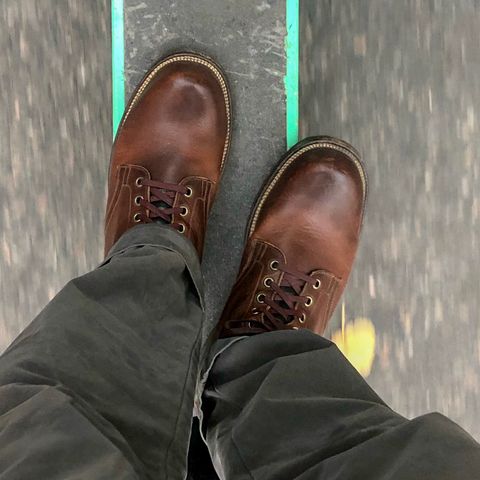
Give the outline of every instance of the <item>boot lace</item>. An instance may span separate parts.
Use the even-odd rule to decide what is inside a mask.
[[[284,274],[280,283],[275,282],[271,277],[266,277],[263,284],[269,289],[273,290],[274,294],[268,296],[264,293],[259,293],[256,298],[260,306],[253,309],[254,316],[246,320],[238,321],[234,321],[229,324],[232,330],[246,326],[250,329],[257,332],[266,331],[270,331],[288,328],[289,324],[298,319],[300,323],[305,323],[306,319],[305,309],[309,307],[313,304],[313,298],[300,294],[306,285],[312,285],[315,290],[320,287],[320,280],[314,278],[288,266],[282,262],[274,260],[270,263],[270,268],[275,271],[281,270]],[[263,312],[263,322],[255,316]]]
[[[150,187],[150,201],[146,201],[143,196],[139,196],[135,197],[135,204],[142,206],[151,213],[148,217],[141,213],[137,213],[134,218],[135,222],[151,223],[156,221],[169,224],[181,232],[185,231],[185,226],[181,223],[173,223],[173,216],[178,214],[184,216],[188,213],[188,209],[183,206],[172,207],[177,193],[190,197],[193,193],[191,188],[186,186],[147,179],[140,177],[136,181],[136,186],[146,186]]]

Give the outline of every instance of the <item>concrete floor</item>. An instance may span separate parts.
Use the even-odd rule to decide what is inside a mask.
[[[432,409],[446,413],[480,439],[480,324],[479,320],[480,286],[480,202],[478,120],[480,86],[476,80],[480,67],[480,6],[473,0],[442,1],[346,0],[302,1],[301,134],[330,134],[343,137],[363,152],[370,178],[370,200],[359,258],[346,295],[348,319],[364,315],[374,322],[377,332],[377,354],[369,381],[392,407],[411,417]],[[4,349],[13,338],[69,279],[92,268],[101,259],[105,179],[111,142],[110,69],[110,8],[108,0],[84,2],[69,0],[54,3],[47,0],[5,0],[0,3],[0,104],[3,114],[0,118],[0,350]],[[247,187],[248,197],[270,166],[266,164]],[[240,225],[234,227],[235,255],[241,249]],[[127,72],[133,80],[138,72]]]

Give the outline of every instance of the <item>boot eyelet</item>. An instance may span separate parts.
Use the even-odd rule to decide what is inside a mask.
[[[319,279],[318,278],[313,286],[313,288],[317,290],[318,289],[321,287],[321,280]]]
[[[184,233],[186,228],[184,224],[180,223],[179,222],[177,229],[179,233]]]
[[[193,193],[193,189],[192,188],[187,186],[187,188],[186,186],[187,192],[185,193],[185,197],[191,197]]]
[[[310,306],[313,304],[313,298],[309,296],[307,296],[305,302],[305,306],[309,307]]]
[[[144,198],[143,196],[136,196],[134,200],[135,205],[139,206],[141,204],[141,200],[145,199]]]
[[[257,302],[261,304],[263,304],[265,300],[266,296],[264,293],[259,293],[256,297]]]
[[[302,325],[303,324],[306,322],[306,317],[305,313],[301,313],[303,314],[299,317],[299,321]]]
[[[270,262],[270,268],[275,271],[279,269],[278,268],[279,262],[275,260],[274,260]]]
[[[137,212],[137,213],[134,214],[133,219],[134,222],[137,223],[141,222],[141,214]]]
[[[135,182],[135,185],[138,187],[142,187],[143,185],[143,177],[138,177]]]
[[[271,285],[273,281],[274,280],[270,277],[266,277],[263,282],[264,284],[267,288],[271,287]]]
[[[187,214],[188,216],[189,210],[186,206],[182,206],[181,209],[180,216],[185,217]]]
[[[293,326],[292,329],[295,330],[299,330],[299,327]]]

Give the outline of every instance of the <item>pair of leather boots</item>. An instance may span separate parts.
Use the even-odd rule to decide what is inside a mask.
[[[219,326],[220,337],[250,335],[281,329],[309,329],[322,335],[345,287],[357,250],[366,196],[366,176],[357,152],[347,143],[331,137],[317,137],[303,140],[287,152],[259,195],[248,225],[245,249],[238,276],[222,315]],[[189,238],[201,258],[209,212],[216,194],[231,143],[232,115],[229,88],[225,77],[218,65],[208,58],[197,54],[183,53],[166,57],[148,72],[132,96],[121,122],[112,151],[109,176],[105,234],[106,253],[126,230],[140,223],[162,222]]]

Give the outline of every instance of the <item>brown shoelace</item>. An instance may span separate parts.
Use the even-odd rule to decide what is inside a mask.
[[[154,221],[159,221],[167,223],[181,231],[185,227],[179,223],[173,223],[173,215],[181,214],[185,216],[185,207],[172,207],[177,193],[187,196],[191,196],[192,192],[191,188],[177,184],[168,183],[142,178],[141,185],[150,187],[150,202],[146,201],[143,197],[136,197],[139,199],[137,204],[142,206],[151,212],[148,218],[146,215],[140,215],[139,222],[150,223]]]
[[[305,323],[305,317],[304,308],[312,305],[313,301],[311,297],[299,295],[307,283],[318,289],[320,285],[320,281],[295,269],[289,267],[281,262],[273,261],[271,264],[272,269],[282,271],[284,274],[280,285],[268,277],[265,280],[265,285],[274,291],[273,295],[268,297],[261,293],[256,297],[261,305],[253,311],[254,314],[263,312],[263,322],[258,320],[254,317],[248,319],[229,322],[231,330],[248,327],[254,333],[284,329],[298,317],[300,323]]]

